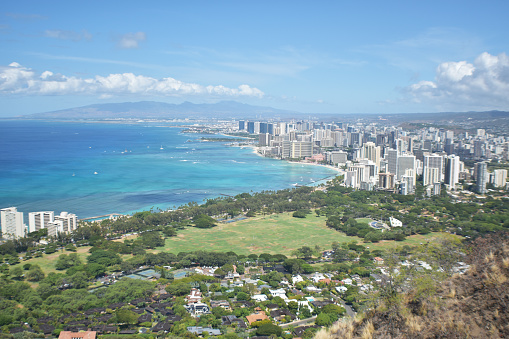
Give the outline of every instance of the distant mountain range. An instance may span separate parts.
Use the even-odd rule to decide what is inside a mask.
[[[179,104],[173,104],[151,101],[98,104],[49,112],[32,114],[23,116],[21,118],[42,119],[114,119],[123,118],[148,119],[215,118],[255,118],[264,119],[275,117],[288,117],[296,114],[295,111],[282,110],[269,107],[254,106],[233,101],[223,101],[213,104],[195,104],[190,102],[186,102]]]
[[[234,101],[223,101],[212,104],[196,104],[189,102],[178,104],[173,104],[151,101],[143,101],[139,102],[133,102],[98,104],[49,112],[26,115],[18,117],[28,119],[54,119],[77,120],[88,119],[92,120],[109,119],[187,119],[218,118],[254,119],[261,120],[277,118],[286,119],[306,119],[311,118],[319,121],[356,122],[368,123],[373,122],[386,122],[391,125],[412,124],[416,125],[423,124],[431,124],[443,126],[453,126],[458,124],[465,128],[506,128],[509,124],[509,112],[497,111],[471,112],[414,113],[382,114],[329,114],[304,113],[261,106],[255,106]]]

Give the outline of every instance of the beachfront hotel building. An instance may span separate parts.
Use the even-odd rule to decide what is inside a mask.
[[[12,239],[23,237],[26,235],[26,228],[24,224],[22,212],[18,212],[16,207],[8,207],[0,210],[0,221],[2,234],[3,238]]]
[[[48,228],[49,221],[50,222],[54,220],[54,212],[52,211],[42,211],[40,212],[30,212],[28,216],[29,216],[29,232],[39,231],[41,229]]]
[[[33,212],[29,213],[29,228],[30,232],[37,231],[41,229],[48,229],[48,236],[56,237],[60,233],[68,233],[74,231],[77,227],[77,216],[74,214],[66,212],[61,212],[60,215],[54,215],[54,211],[44,211],[40,212]]]

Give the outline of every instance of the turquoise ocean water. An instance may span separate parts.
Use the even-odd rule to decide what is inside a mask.
[[[295,184],[309,184],[334,175],[334,171],[324,167],[293,164],[278,160],[263,158],[254,154],[250,148],[230,147],[222,142],[203,142],[198,139],[205,135],[180,133],[181,129],[169,123],[152,123],[120,124],[6,120],[0,122],[0,208],[15,206],[24,213],[47,210],[72,212],[82,218],[112,213],[127,213],[154,208],[165,209],[191,202],[203,203],[204,199],[217,197],[222,194],[233,195],[245,192],[291,188]]]

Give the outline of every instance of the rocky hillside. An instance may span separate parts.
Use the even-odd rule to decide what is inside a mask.
[[[471,267],[464,275],[456,275],[437,286],[437,292],[427,296],[415,290],[402,296],[398,304],[390,306],[382,302],[373,310],[352,321],[337,323],[327,331],[318,332],[315,338],[323,339],[330,338],[509,338],[509,233],[500,233],[483,238],[479,238],[470,244],[468,260]]]

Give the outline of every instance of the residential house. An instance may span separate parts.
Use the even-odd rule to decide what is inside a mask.
[[[169,332],[171,328],[171,323],[167,322],[159,322],[150,330],[153,332],[161,332],[159,331]]]
[[[299,275],[294,275],[296,276],[292,276],[292,282],[294,285],[300,282],[302,282],[305,280]]]
[[[260,302],[267,301],[268,299],[267,295],[263,294],[256,294],[258,295],[254,295],[250,298],[258,302]]]
[[[206,332],[210,335],[216,336],[221,335],[221,331],[219,329],[215,329],[208,327],[201,327],[193,326],[191,327],[187,327],[187,331],[193,333],[197,335],[201,335],[204,333],[202,332]]]
[[[253,323],[258,321],[269,320],[269,318],[260,308],[256,308],[255,311],[257,312],[247,316],[246,317],[246,318],[250,325]]]
[[[270,314],[271,317],[278,321],[283,321],[288,315],[292,320],[296,319],[296,316],[286,309],[279,309],[277,310],[271,311]]]
[[[59,339],[96,339],[96,332],[94,331],[73,332],[67,331],[61,331],[59,335]]]
[[[222,316],[222,325],[229,326],[236,326],[237,328],[241,328],[246,329],[247,327],[246,323],[241,319],[238,318],[234,315],[229,315],[227,316]]]
[[[203,303],[191,303],[187,305],[184,305],[184,307],[191,315],[195,317],[204,314],[211,314],[210,309],[208,305]]]
[[[198,289],[194,288],[192,288],[190,294],[185,297],[185,299],[188,304],[191,303],[200,303],[202,300],[202,294]]]
[[[289,298],[287,298],[285,289],[281,288],[279,289],[274,289],[276,290],[270,289],[269,290],[270,294],[271,292],[272,297],[280,297],[284,300],[286,301]]]
[[[211,300],[210,302],[211,308],[220,307],[224,308],[226,310],[231,310],[231,308],[229,302],[225,300]]]
[[[322,273],[316,272],[312,274],[309,278],[311,280],[316,283],[326,278]]]

